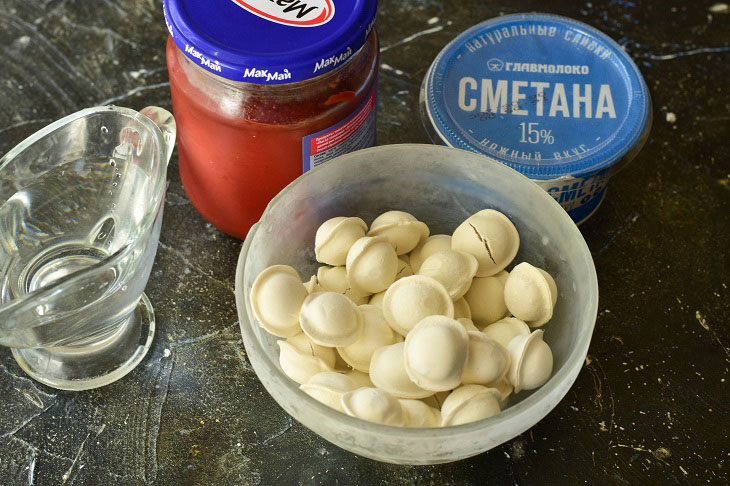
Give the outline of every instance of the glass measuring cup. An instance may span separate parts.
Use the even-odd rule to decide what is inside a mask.
[[[65,117],[30,136],[0,159],[0,345],[9,346],[20,367],[37,381],[59,389],[82,390],[102,386],[121,378],[138,364],[149,349],[155,329],[154,311],[144,292],[157,248],[162,218],[167,167],[175,141],[175,121],[170,113],[158,107],[148,107],[139,112],[126,108],[106,106],[86,109]]]

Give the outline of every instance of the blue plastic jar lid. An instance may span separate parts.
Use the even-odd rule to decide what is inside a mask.
[[[545,180],[591,172],[611,166],[640,141],[644,141],[649,128],[650,101],[646,85],[637,67],[617,43],[601,32],[583,23],[559,16],[540,14],[519,14],[501,17],[481,23],[464,32],[445,47],[433,62],[424,80],[422,102],[424,122],[435,141],[492,157],[536,180]]]
[[[283,84],[311,79],[332,70],[341,65],[362,47],[372,30],[377,9],[377,0],[164,0],[164,13],[169,32],[177,46],[189,58],[204,69],[227,79],[262,84]]]

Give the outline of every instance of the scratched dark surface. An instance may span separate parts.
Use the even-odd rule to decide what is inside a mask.
[[[595,259],[602,294],[597,325],[586,364],[568,395],[545,419],[523,435],[487,453],[458,463],[429,467],[400,467],[357,457],[326,442],[287,416],[263,389],[247,360],[238,329],[233,290],[234,270],[240,244],[205,223],[186,199],[173,156],[161,243],[147,292],[155,307],[159,327],[151,351],[141,365],[125,378],[102,389],[80,393],[60,392],[27,379],[6,348],[0,352],[0,484],[416,484],[727,484],[729,467],[730,257],[730,14],[727,5],[715,2],[617,1],[570,2],[552,2],[549,11],[585,21],[612,36],[635,58],[646,79],[655,105],[651,138],[637,159],[611,183],[607,199],[594,217],[581,228]],[[0,0],[0,155],[49,122],[87,106],[112,103],[139,109],[147,105],[171,106],[164,56],[165,29],[159,0]],[[545,1],[437,0],[381,0],[378,27],[381,38],[378,135],[380,143],[427,142],[417,114],[418,87],[432,59],[449,40],[478,21],[504,14],[548,9]]]

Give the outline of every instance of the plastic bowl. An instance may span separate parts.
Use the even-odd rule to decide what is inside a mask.
[[[404,144],[376,147],[344,155],[304,174],[284,189],[270,202],[261,219],[250,231],[242,247],[236,273],[236,302],[244,344],[252,365],[263,385],[284,410],[301,423],[330,442],[357,454],[381,461],[402,464],[433,464],[455,461],[484,452],[524,432],[544,417],[565,395],[575,380],[585,360],[597,314],[598,290],[594,264],[580,232],[566,212],[543,190],[518,172],[483,156],[451,148],[429,145]],[[477,422],[445,428],[402,428],[371,423],[345,415],[318,402],[299,390],[298,385],[284,374],[278,362],[277,339],[261,328],[254,318],[249,299],[251,287],[257,275],[269,265],[287,264],[296,268],[305,282],[316,270],[313,245],[316,230],[322,222],[334,216],[357,215],[369,223],[380,213],[392,209],[407,211],[428,224],[432,234],[450,234],[468,216],[484,208],[499,209],[511,219],[520,233],[521,246],[513,265],[524,260],[553,274],[559,290],[559,297],[553,318],[545,327],[545,340],[551,347],[554,357],[554,374],[544,386],[531,392],[524,391],[510,397],[509,405],[497,416]]]

